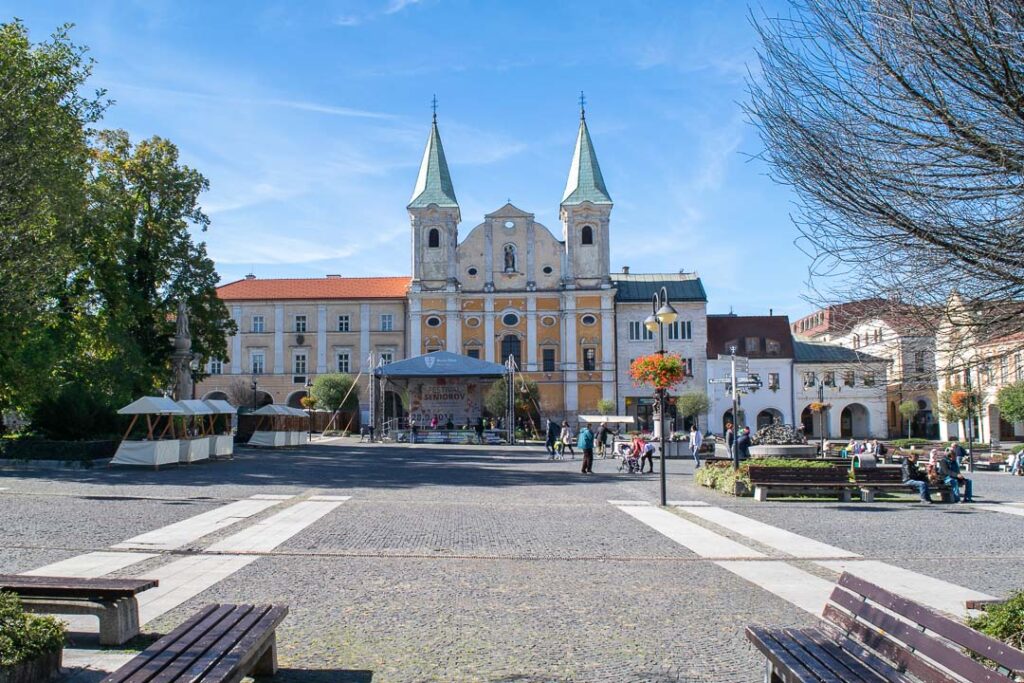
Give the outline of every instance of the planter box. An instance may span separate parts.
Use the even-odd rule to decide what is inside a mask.
[[[62,649],[57,649],[41,656],[34,660],[8,667],[0,667],[0,683],[41,683],[52,680],[60,673],[62,658]]]
[[[758,445],[749,447],[751,458],[815,458],[817,453],[817,448],[815,444],[801,444],[797,445]]]

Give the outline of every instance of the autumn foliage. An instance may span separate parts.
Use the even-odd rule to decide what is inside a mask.
[[[656,389],[670,389],[683,382],[686,378],[685,365],[681,357],[674,354],[652,354],[634,359],[630,366],[630,374],[635,386],[646,386]]]

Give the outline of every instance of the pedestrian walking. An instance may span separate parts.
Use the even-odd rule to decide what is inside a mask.
[[[585,422],[579,433],[577,446],[581,449],[583,460],[581,473],[593,473],[592,467],[593,462],[594,435],[588,426]]]
[[[691,427],[690,436],[690,446],[691,452],[696,468],[700,468],[700,458],[699,454],[703,441],[703,436],[695,424]]]
[[[595,436],[597,456],[605,457],[607,444],[606,441],[608,434],[608,427],[606,422],[601,422]]]
[[[563,447],[568,449],[573,460],[575,457],[575,452],[573,446],[573,435],[572,430],[569,425],[568,421],[563,421],[559,438],[563,445]]]
[[[480,417],[475,427],[476,435],[478,443],[482,445],[484,442],[484,418]]]
[[[731,422],[726,422],[726,431],[725,438],[728,452],[731,458],[734,454],[735,439],[733,425]]]
[[[736,441],[735,446],[741,460],[750,458],[750,453],[749,448],[751,444],[750,428],[745,426]]]
[[[549,459],[554,459],[555,455],[556,455],[555,444],[559,439],[560,431],[559,425],[552,419],[548,419],[545,447],[549,454]]]

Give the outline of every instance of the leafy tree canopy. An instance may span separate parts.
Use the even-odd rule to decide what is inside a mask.
[[[317,405],[325,408],[333,412],[340,410],[357,410],[359,403],[359,388],[354,379],[351,375],[340,373],[332,373],[318,376],[314,381],[310,395],[315,399]]]
[[[997,404],[1002,418],[1010,422],[1017,422],[1024,421],[1024,382],[1018,382],[1002,387],[999,391],[997,397]]]

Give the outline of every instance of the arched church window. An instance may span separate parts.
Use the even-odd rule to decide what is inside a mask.
[[[440,238],[439,229],[433,228],[429,231],[428,238],[428,248],[438,248],[439,246]]]
[[[521,343],[519,338],[514,335],[507,335],[502,339],[501,348],[501,358],[504,363],[511,355],[514,359],[516,364],[521,366],[520,360],[521,356]]]
[[[582,229],[581,241],[583,245],[592,245],[594,242],[593,232],[593,228],[588,225],[584,225]]]

